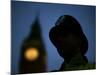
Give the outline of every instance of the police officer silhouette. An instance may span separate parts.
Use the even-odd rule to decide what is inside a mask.
[[[62,64],[60,69],[56,71],[65,71],[78,70],[93,69],[95,68],[95,65],[89,63],[85,55],[88,49],[88,41],[81,27],[81,26],[77,20],[73,17],[69,15],[64,15],[60,17],[59,18],[55,24],[55,26],[51,28],[50,33],[49,31],[49,36],[51,41],[55,47],[56,47],[59,54],[64,60],[64,62]]]

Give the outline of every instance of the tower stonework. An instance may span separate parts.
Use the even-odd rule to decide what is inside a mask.
[[[31,27],[30,33],[29,33],[28,37],[23,40],[21,47],[21,55],[19,65],[19,74],[34,73],[38,73],[47,71],[46,70],[46,54],[43,41],[42,39],[40,25],[39,20],[40,19],[36,18]],[[30,62],[27,58],[26,60],[26,56],[28,59],[29,57],[31,61]],[[33,59],[34,58],[36,59]]]

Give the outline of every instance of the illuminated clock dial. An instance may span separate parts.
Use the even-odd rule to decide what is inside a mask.
[[[39,57],[39,53],[37,49],[38,48],[29,48],[25,51],[25,55],[24,53],[26,59],[29,61],[33,61],[37,59]]]

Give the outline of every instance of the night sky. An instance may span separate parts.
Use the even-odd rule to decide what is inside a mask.
[[[51,42],[49,38],[49,31],[55,24],[55,23],[60,16],[63,15],[70,15],[74,17],[78,20],[82,27],[83,31],[88,39],[89,45],[88,51],[86,55],[88,58],[89,62],[94,63],[95,61],[95,51],[96,49],[95,44],[96,26],[96,17],[95,13],[96,7],[94,6],[73,5],[63,4],[51,4],[30,2],[12,1],[12,7],[11,5],[12,10],[12,14],[11,12],[12,18],[12,50],[12,71],[13,73],[17,73],[18,71],[18,66],[20,54],[20,50],[21,44],[24,38],[27,37],[30,31],[31,24],[33,23],[37,15],[38,12],[39,16],[38,14],[41,26],[42,34],[42,35],[44,42],[46,50],[48,56],[47,57],[47,63],[48,71],[55,70],[59,69],[63,61],[63,60],[59,55],[56,49],[52,43]]]

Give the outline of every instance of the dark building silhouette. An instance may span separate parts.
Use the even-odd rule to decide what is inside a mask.
[[[55,46],[56,47],[59,54],[64,60],[63,64],[62,64],[60,69],[57,71],[62,71],[77,70],[88,69],[92,69],[96,67],[93,65],[91,65],[89,64],[87,59],[85,55],[88,49],[88,41],[81,27],[81,26],[77,20],[73,17],[69,15],[64,15],[60,17],[59,18],[55,24],[55,26],[51,28],[50,33],[49,31],[49,36],[51,41]]]
[[[33,73],[39,73],[47,71],[46,70],[46,54],[43,41],[42,39],[40,25],[38,18],[37,16],[35,22],[33,22],[30,32],[27,38],[24,39],[22,43],[21,49],[21,53],[19,65],[19,72],[20,74]],[[25,51],[29,48],[36,48],[37,49],[39,53],[39,57],[35,60],[34,61],[30,61],[26,60],[25,55],[24,57]]]

